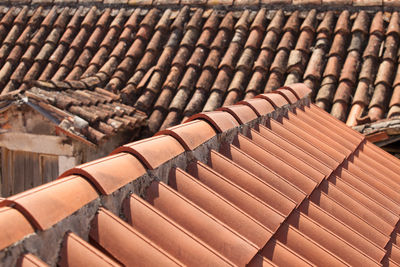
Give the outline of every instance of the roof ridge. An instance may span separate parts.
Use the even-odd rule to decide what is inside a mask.
[[[56,5],[73,7],[82,5],[87,6],[121,7],[144,7],[173,8],[178,8],[184,6],[221,8],[222,9],[235,9],[250,8],[257,9],[265,7],[286,7],[290,6],[304,8],[312,7],[315,8],[324,8],[328,7],[335,8],[339,8],[344,6],[347,8],[351,7],[358,8],[362,7],[369,8],[374,8],[381,7],[390,8],[399,7],[399,2],[392,0],[343,0],[339,1],[325,0],[276,0],[272,1],[256,0],[175,0],[171,1],[161,0],[82,0],[74,0],[76,2],[59,0],[18,0],[18,3],[12,3],[13,6],[17,5],[40,5],[47,6]],[[0,0],[0,4],[7,5],[12,4],[7,0]]]

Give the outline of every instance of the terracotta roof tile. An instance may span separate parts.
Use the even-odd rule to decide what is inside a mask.
[[[235,264],[247,263],[254,255],[257,251],[256,246],[247,240],[233,232],[230,228],[220,222],[214,217],[190,202],[173,190],[164,184],[154,182],[148,187],[146,200],[164,214],[190,232],[195,236],[206,243],[212,248]],[[231,252],[235,250],[239,252],[234,257]],[[225,247],[225,242],[229,242],[229,248]],[[170,209],[169,206],[174,206],[176,209]],[[185,217],[181,215],[186,214]]]
[[[214,136],[215,136],[215,132],[212,126],[201,120],[196,120],[189,122],[166,129],[159,132],[155,135],[170,135],[177,139],[186,150],[193,150],[201,144],[208,140]]]
[[[294,82],[304,82],[313,90],[311,98],[320,106],[348,122],[349,113],[353,124],[371,111],[375,118],[388,118],[390,106],[395,109],[397,105],[388,106],[397,82],[392,64],[397,63],[397,49],[399,36],[397,12],[367,9],[358,12],[354,10],[338,12],[334,7],[328,12],[317,8],[313,10],[308,7],[277,10],[275,6],[267,9],[261,2],[256,2],[257,10],[249,8],[246,12],[229,7],[225,10],[213,9],[199,3],[195,6],[169,9],[163,5],[158,9],[138,8],[127,5],[121,8],[112,4],[105,6],[99,3],[93,8],[86,8],[75,5],[28,7],[3,8],[0,25],[1,41],[0,48],[4,56],[0,71],[4,93],[19,89],[42,108],[64,113],[66,120],[56,127],[96,144],[125,127],[138,132],[148,116],[150,123],[146,133],[152,134],[163,128],[173,125],[202,110],[210,111],[262,93],[271,91]],[[87,129],[73,128],[69,115],[78,116],[90,123]],[[96,88],[108,90],[122,98],[111,100],[107,97],[90,93]],[[137,107],[129,116],[113,107],[119,102]],[[39,93],[32,85],[52,94],[53,101],[46,102],[43,91]],[[369,99],[379,102],[370,105]],[[241,1],[230,4],[247,4]],[[61,89],[64,93],[54,93]]]
[[[138,197],[132,196],[126,203],[127,209],[126,213],[129,221],[135,229],[136,229],[150,237],[160,246],[186,264],[198,262],[213,264],[227,264],[229,261],[216,251],[214,249],[207,247],[207,245],[190,232],[186,230],[173,220],[169,218],[146,202]],[[177,242],[175,246],[171,246],[170,240],[163,238],[159,238],[165,234],[167,234],[175,237],[173,242]],[[140,213],[143,220],[137,220],[136,218]],[[151,225],[157,225],[156,230],[152,229]],[[198,256],[187,257],[193,253]],[[187,251],[187,253],[180,253],[181,250]],[[154,183],[150,186],[154,187],[156,183]],[[198,253],[194,253],[193,250],[194,250]]]
[[[169,254],[150,241],[139,232],[110,212],[104,209],[100,209],[92,224],[92,230],[89,235],[110,254],[120,262],[124,264],[128,264],[132,263],[139,264],[163,265],[167,266],[180,266],[182,264]],[[124,247],[128,247],[130,251],[122,249]],[[104,231],[105,227],[109,230]]]
[[[306,264],[377,265],[398,262],[396,226],[399,220],[400,182],[398,160],[370,143],[363,136],[310,102],[311,89],[299,83],[232,106],[224,107],[222,111],[199,114],[191,118],[189,122],[159,133],[159,136],[126,145],[122,150],[132,153],[146,163],[143,172],[149,169],[149,178],[142,177],[144,183],[137,183],[134,188],[136,195],[129,192],[133,187],[114,186],[107,195],[98,199],[95,190],[96,205],[109,206],[111,201],[125,199],[123,206],[112,204],[113,212],[104,208],[85,209],[85,214],[63,221],[58,244],[64,241],[59,255],[54,255],[55,260],[77,262],[85,258],[89,261],[117,262],[126,265],[135,264],[180,265],[205,263],[223,265],[246,264]],[[113,181],[120,173],[114,167],[124,164],[121,153],[77,167],[96,178]],[[55,213],[54,207],[66,204],[54,199],[69,197],[58,193],[32,189],[22,195],[35,195],[44,203],[50,199],[52,203],[42,204],[46,211],[33,217],[24,211],[21,215],[34,222]],[[85,231],[89,231],[89,242],[83,241],[85,233],[71,234],[69,220],[83,219],[92,221]],[[26,237],[27,241],[44,242],[45,232]],[[121,167],[121,173],[127,173],[142,163]],[[15,205],[17,209],[39,203],[26,199],[26,203]],[[19,243],[9,250],[20,256]],[[184,155],[172,164],[165,162],[178,155]],[[9,205],[18,195],[0,202]],[[68,176],[85,183],[94,190],[82,177]],[[68,188],[64,191],[76,192],[80,187]],[[39,253],[50,265],[52,260]],[[51,188],[65,178],[49,184]],[[130,159],[135,159],[132,155],[123,154]],[[376,87],[387,85],[379,82]],[[159,170],[151,170],[162,165]],[[122,214],[122,219],[114,214]]]
[[[26,267],[44,267],[49,266],[41,260],[36,257],[32,254],[25,254],[20,259],[17,266]]]
[[[59,221],[70,215],[87,203],[98,197],[96,190],[91,185],[91,184],[81,177],[77,176],[69,176],[64,178],[29,190],[10,197],[1,202],[1,206],[10,205],[15,205],[16,208],[27,217],[30,222],[38,229],[43,230],[47,229]],[[70,194],[71,187],[78,194],[74,196]]]
[[[2,207],[0,210],[1,223],[4,230],[2,231],[0,239],[0,249],[4,249],[14,243],[26,236],[34,232],[33,228],[29,221],[17,210],[13,208],[7,207]],[[3,199],[1,203],[2,205],[7,200]]]
[[[173,137],[165,135],[160,135],[147,140],[143,140],[142,142],[137,142],[125,145],[118,148],[111,153],[114,154],[123,152],[130,153],[139,158],[140,161],[144,164],[146,168],[154,169],[156,168],[165,162],[175,157],[184,151],[183,146],[177,141]],[[157,149],[161,146],[165,148],[163,155],[157,156]]]
[[[67,233],[64,239],[61,255],[61,259],[58,266],[78,266],[87,264],[102,265],[116,266],[120,266],[119,264],[94,247],[74,233]]]
[[[125,153],[119,153],[112,156],[107,157],[97,161],[95,161],[78,166],[63,173],[60,178],[66,177],[72,175],[79,175],[84,177],[91,181],[102,194],[110,194],[119,188],[134,180],[145,173],[145,170],[140,161],[133,156]],[[126,176],[125,169],[135,170],[134,172],[130,172],[130,176]],[[110,168],[110,166],[116,166],[116,168]]]

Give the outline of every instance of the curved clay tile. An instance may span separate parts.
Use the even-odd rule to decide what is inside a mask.
[[[333,29],[335,21],[335,16],[333,12],[331,11],[327,11],[329,12],[326,12],[323,19],[319,25],[318,26],[316,31],[317,33],[324,32],[328,33],[330,35],[332,34],[334,29]]]
[[[257,14],[252,23],[250,27],[250,31],[257,30],[263,31],[265,30],[266,18],[266,8],[261,8],[257,13]]]
[[[315,9],[311,9],[313,10],[309,11],[306,17],[300,27],[300,31],[303,31],[308,30],[314,32],[315,32],[315,28],[317,20],[316,15],[317,17],[317,12]]]
[[[382,11],[378,11],[375,15],[371,23],[370,29],[369,33],[371,34],[384,35],[384,26],[383,15]]]
[[[386,34],[389,35],[396,35],[398,38],[400,35],[400,28],[399,17],[399,13],[397,12],[393,12],[388,26],[387,29]]]
[[[369,17],[367,12],[363,10],[357,14],[357,16],[353,24],[351,31],[353,33],[357,31],[359,31],[364,34],[368,34],[369,33],[368,29],[369,25]]]
[[[334,31],[334,33],[335,35],[341,32],[346,35],[350,33],[350,14],[348,10],[343,10],[345,11],[342,11],[339,17],[338,17]]]
[[[282,9],[279,9],[274,15],[274,16],[268,25],[267,30],[268,31],[273,31],[277,33],[279,35],[282,30],[282,28],[285,22],[285,18],[284,13]]]
[[[284,28],[283,26],[283,31],[291,31],[295,33],[298,32],[300,26],[300,22],[299,11],[297,10],[293,12],[286,22]]]

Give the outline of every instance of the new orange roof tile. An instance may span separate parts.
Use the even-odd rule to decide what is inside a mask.
[[[67,266],[85,266],[89,265],[106,266],[121,266],[121,265],[94,247],[74,233],[71,232],[66,234],[63,244],[62,248],[61,257],[60,261],[58,265],[62,267]]]
[[[2,206],[9,205],[13,205],[38,229],[43,230],[50,228],[53,225],[78,210],[83,206],[98,197],[97,192],[88,181],[81,177],[72,175],[37,187],[7,198],[1,204]]]
[[[234,106],[224,107],[220,108],[219,110],[228,112],[229,113],[233,116],[235,117],[239,124],[244,124],[253,120],[257,118],[258,116],[251,108],[245,105],[232,105]]]
[[[170,135],[177,139],[186,150],[193,150],[201,144],[212,138],[216,133],[212,126],[211,126],[206,122],[202,120],[194,120],[189,122],[160,131],[155,135]]]
[[[206,112],[197,114],[189,118],[186,122],[188,122],[197,119],[202,119],[206,121],[211,125],[219,132],[223,132],[227,130],[231,129],[240,125],[237,121],[233,116],[226,112],[220,111],[215,111],[213,112]]]
[[[167,266],[182,266],[183,264],[149,240],[148,238],[141,234],[127,223],[105,209],[101,208],[92,223],[90,237],[94,240],[108,252],[111,255],[124,265],[128,265],[132,264],[139,265],[149,265],[154,266],[158,265]]]
[[[60,178],[66,177],[72,175],[79,175],[87,179],[94,184],[95,184],[97,189],[103,194],[108,195],[130,182],[141,176],[146,172],[145,168],[137,158],[130,154],[124,153],[118,153],[113,155],[78,166],[67,171],[60,175]],[[129,169],[129,174],[125,171]]]
[[[206,243],[185,229],[176,222],[144,201],[144,200],[136,196],[132,196],[130,199],[126,200],[126,208],[125,212],[129,222],[133,227],[150,238],[155,243],[173,255],[185,264],[194,264],[198,263],[207,264],[232,265],[232,263],[217,251],[206,245]]]
[[[148,188],[146,194],[146,200],[156,208],[202,241],[235,264],[246,264],[257,252],[258,248],[249,241],[234,231],[228,226],[216,219],[216,218],[182,196],[164,184],[163,183],[153,182]],[[173,205],[174,209],[169,208]]]
[[[237,103],[239,105],[246,105],[252,108],[253,110],[257,115],[258,116],[262,116],[267,114],[273,111],[274,109],[274,107],[267,101],[263,99],[259,98],[252,99],[244,100],[243,100]]]
[[[279,108],[285,105],[289,104],[289,102],[286,98],[279,94],[270,93],[268,94],[261,94],[257,96],[257,98],[261,98],[266,100],[270,102],[274,107],[275,108]]]
[[[17,210],[13,208],[7,207],[2,207],[0,210],[0,220],[2,228],[0,239],[0,250],[5,248],[20,240],[26,236],[33,233],[34,230],[30,222]]]
[[[41,260],[36,257],[32,254],[27,254],[23,255],[19,260],[19,261],[17,265],[19,267],[44,267],[49,266]]]
[[[169,181],[169,185],[190,200],[229,226],[243,236],[255,244],[260,247],[264,245],[273,233],[266,228],[226,199],[222,197],[212,190],[181,169],[173,169],[170,174]]]
[[[184,148],[176,139],[171,136],[167,135],[160,135],[154,137],[137,142],[127,144],[118,148],[111,153],[112,154],[120,153],[124,152],[132,154],[138,158],[147,168],[152,169],[156,168],[165,162],[175,157],[184,152]],[[158,153],[161,146],[164,149],[162,154]]]

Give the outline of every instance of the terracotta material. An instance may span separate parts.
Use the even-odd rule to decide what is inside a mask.
[[[331,116],[326,112],[317,106],[313,104],[311,104],[309,108],[309,114],[318,114],[320,118],[331,122],[331,125],[335,125],[335,128],[338,128],[350,135],[359,140],[363,140],[365,138],[362,134],[347,127],[346,128],[344,123]]]
[[[275,133],[280,135],[291,141],[295,144],[302,144],[297,142],[299,138],[305,141],[324,153],[330,157],[339,164],[345,159],[344,155],[333,148],[329,146],[308,132],[301,128],[297,127],[288,120],[282,120],[282,123],[272,119],[267,121],[266,127],[270,129]]]
[[[290,104],[296,103],[298,100],[298,99],[292,92],[288,90],[284,90],[278,89],[279,90],[273,91],[270,93],[275,93],[279,94],[285,98]]]
[[[115,150],[111,153],[112,155],[123,152],[129,153],[137,157],[147,168],[152,169],[156,168],[165,162],[177,156],[185,151],[183,146],[174,138],[172,136],[164,135],[160,135],[154,137],[131,143],[120,147]],[[158,153],[161,146],[163,149],[163,153]]]
[[[360,147],[360,151],[361,151],[370,157],[373,157],[378,162],[383,165],[390,167],[393,170],[400,171],[400,167],[396,164],[397,162],[397,158],[396,158],[392,155],[384,151],[383,151],[376,146],[370,143],[371,142],[364,141]],[[374,154],[377,153],[381,155],[383,157],[374,157]]]
[[[323,192],[316,192],[310,196],[310,200],[317,205],[322,209],[353,229],[361,234],[369,240],[375,244],[382,248],[385,246],[389,239],[389,237],[378,229],[371,225],[365,220],[352,210],[342,206],[342,205],[331,198]]]
[[[258,250],[255,245],[249,242],[214,217],[192,203],[171,189],[163,183],[153,182],[147,190],[145,199],[164,214],[210,246],[235,264],[244,264],[248,263]],[[174,209],[169,208],[174,206]]]
[[[197,114],[189,118],[186,122],[188,122],[197,119],[201,119],[205,120],[211,125],[220,133],[235,127],[239,126],[239,124],[235,118],[233,116],[226,112],[220,111],[217,111],[213,112],[206,112]]]
[[[283,177],[279,175],[273,170],[267,167],[234,146],[225,145],[220,148],[220,153],[264,181],[271,186],[297,203],[301,202],[305,198],[305,193],[299,188]]]
[[[306,139],[302,138],[291,132],[287,130],[280,124],[270,119],[267,123],[267,127],[263,125],[257,125],[256,130],[264,137],[272,141],[274,139],[278,142],[285,145],[287,147],[286,151],[298,151],[298,155],[302,155],[306,153],[306,157],[312,157],[311,160],[314,161],[315,159],[323,163],[326,172],[327,167],[332,170],[336,169],[338,167],[339,163],[333,158],[319,149]],[[273,131],[269,130],[273,128]]]
[[[25,215],[32,224],[41,231],[49,228],[56,223],[70,215],[91,201],[97,198],[98,194],[91,184],[81,177],[72,175],[29,190],[10,197],[3,201],[1,204],[6,205],[15,205],[15,208]]]
[[[344,224],[339,220],[333,216],[332,216],[313,203],[307,200],[300,205],[299,210],[306,215],[317,223],[324,227],[328,230],[364,253],[377,261],[381,260],[385,252],[384,249],[371,242],[366,238],[355,230],[348,226]]]
[[[261,155],[264,151],[270,154],[274,158],[279,161],[285,162],[289,166],[294,170],[300,170],[301,173],[314,181],[314,182],[319,183],[326,176],[321,173],[312,167],[303,162],[299,159],[287,152],[282,150],[279,150],[277,146],[273,146],[261,145],[253,141],[242,135],[240,135],[234,140],[233,144],[238,147],[242,150],[255,158],[260,161],[264,162]]]
[[[157,135],[170,135],[177,139],[183,147],[187,150],[192,150],[213,137],[216,133],[212,126],[211,126],[206,122],[202,120],[193,120],[193,121],[166,129],[155,134]]]
[[[368,222],[373,226],[380,230],[380,231],[388,236],[393,229],[387,221],[386,221],[377,214],[370,209],[366,209],[360,202],[344,193],[331,183],[326,182],[321,186],[323,191],[327,193],[331,197],[339,203],[343,205],[344,204],[356,214],[357,214]]]
[[[264,257],[265,257],[273,261],[274,263],[285,266],[287,265],[300,266],[311,266],[312,263],[283,244],[277,240],[271,239],[260,253]],[[253,262],[249,263],[252,264]]]
[[[379,265],[379,261],[373,259],[367,255],[359,251],[339,237],[338,237],[325,229],[315,222],[306,216],[298,212],[295,212],[288,218],[287,223],[293,226],[302,233],[301,234],[313,240],[333,254],[338,256],[350,264],[355,265],[361,264],[374,265]],[[290,225],[287,234],[289,240],[286,242],[290,243],[290,236],[294,234],[295,230],[291,233],[291,228]],[[307,254],[315,253],[316,251],[309,250]],[[320,259],[315,258],[314,262]],[[299,244],[292,244],[297,246]],[[310,259],[312,257],[310,254]],[[282,228],[286,228],[285,226]]]
[[[122,266],[91,245],[77,235],[73,233],[67,233],[64,239],[61,255],[61,259],[58,266],[78,266],[76,267],[89,265],[98,266]]]
[[[288,120],[293,125],[302,129],[308,132],[317,138],[333,148],[334,148],[343,155],[348,156],[352,153],[352,150],[344,146],[344,144],[338,141],[331,137],[332,134],[327,135],[328,130],[327,129],[322,132],[320,130],[321,127],[317,128],[315,128],[317,124],[316,122],[310,119],[306,121],[303,121],[301,117],[301,119],[296,115],[292,113],[293,114],[289,114],[289,118],[287,121],[284,117],[283,122],[284,125]],[[348,143],[347,142],[348,146],[352,146],[353,145]]]
[[[272,232],[266,228],[226,199],[219,195],[214,191],[203,184],[187,173],[180,169],[172,169],[169,178],[169,185],[191,201],[220,220],[244,237],[255,244],[260,248],[265,245],[265,244],[272,235]]]
[[[371,157],[359,150],[356,150],[353,155],[348,159],[350,160],[355,164],[366,171],[369,171],[370,174],[374,175],[378,172],[381,176],[392,177],[390,178],[398,183],[400,183],[400,178],[399,174],[388,166],[375,161],[373,156]]]
[[[236,104],[241,104],[246,105],[252,108],[253,110],[257,115],[258,116],[262,116],[272,112],[274,109],[274,107],[267,101],[266,100],[257,98],[258,99],[250,99],[241,101]]]
[[[33,228],[29,221],[17,210],[9,207],[2,207],[0,210],[0,222],[2,230],[0,236],[0,250],[1,250],[20,240],[26,236],[34,232]]]
[[[183,264],[151,241],[122,220],[105,209],[101,208],[92,222],[90,237],[94,240],[106,251],[124,265],[132,265],[130,264],[141,265],[183,266]]]
[[[252,128],[248,134],[249,138],[260,146],[271,151],[273,151],[282,158],[286,158],[290,154],[296,157],[308,165],[312,166],[316,170],[326,176],[330,175],[334,169],[327,167],[324,163],[310,155],[304,151],[280,138],[270,131],[265,128],[264,135],[262,135],[253,129]]]
[[[373,176],[367,173],[355,165],[350,162],[345,162],[343,167],[353,175],[354,175],[360,179],[361,179],[379,191],[385,194],[386,195],[390,196],[391,199],[397,203],[400,203],[399,199],[400,201],[399,195],[393,188],[386,184],[382,181],[378,180]]]
[[[377,201],[366,196],[362,193],[350,186],[345,182],[339,179],[335,176],[331,176],[329,180],[331,182],[335,185],[337,189],[346,194],[346,195],[360,203],[369,209],[383,220],[390,225],[395,225],[398,219],[396,215],[383,206],[376,202]],[[322,190],[329,190],[330,185],[325,183],[320,187],[323,187]]]
[[[295,83],[297,84],[292,84],[288,86],[283,87],[282,89],[286,89],[290,90],[296,95],[298,99],[301,99],[305,97],[309,96],[310,92],[311,94],[311,89],[304,85],[305,84],[299,83]]]
[[[280,224],[285,219],[284,215],[266,205],[259,199],[251,195],[222,176],[212,170],[212,169],[201,163],[197,162],[198,163],[193,163],[188,166],[188,172],[193,176],[201,181],[201,182],[226,199],[255,219],[260,223],[272,231],[276,231]]]
[[[232,105],[234,106],[223,107],[218,110],[229,112],[228,113],[235,117],[239,124],[244,124],[253,120],[257,118],[258,116],[249,106],[243,105]]]
[[[334,266],[341,266],[349,264],[334,254],[311,239],[293,227],[285,223],[279,230],[276,234],[276,239],[284,244],[297,253],[301,254],[301,255],[314,264],[320,265],[321,264],[328,264]],[[267,253],[263,251],[262,254]]]
[[[366,182],[359,178],[359,176],[355,176],[345,169],[339,168],[336,172],[337,176],[348,184],[351,185],[358,190],[362,192],[367,196],[379,203],[388,210],[392,211],[393,214],[398,214],[399,208],[394,200],[389,198],[380,192],[377,188],[373,187]],[[370,176],[365,176],[366,177],[372,177]]]
[[[303,191],[308,194],[314,189],[316,185],[316,181],[309,177],[300,170],[297,169],[287,163],[283,160],[276,157],[272,154],[257,145],[250,140],[243,136],[239,136],[233,143],[235,146],[250,156],[258,161],[265,166],[268,167],[292,183]],[[284,168],[277,169],[273,166],[284,166]]]
[[[132,155],[125,153],[120,153],[97,160],[78,166],[63,173],[60,178],[75,174],[80,175],[86,178],[96,185],[97,189],[103,194],[110,194],[130,182],[143,175],[146,171],[141,162]]]
[[[289,101],[285,99],[282,95],[278,94],[270,93],[268,94],[261,94],[257,96],[257,98],[261,98],[266,100],[270,102],[274,107],[274,108],[278,108],[283,106],[290,103],[289,102]]]
[[[32,254],[24,254],[19,260],[17,264],[18,267],[45,267],[49,266],[41,260]]]
[[[344,11],[337,14],[309,9],[300,11],[302,5],[337,7],[348,5],[383,7],[393,5],[391,0],[358,1],[344,0],[336,2],[329,0],[272,0],[174,1],[175,11],[168,9],[168,2],[164,0],[118,0],[114,2],[109,0],[91,1],[79,0],[79,3],[96,4],[96,9],[43,10],[38,5],[5,12],[0,32],[3,37],[0,56],[3,63],[0,72],[4,94],[22,90],[23,96],[46,105],[45,110],[50,111],[57,108],[82,118],[90,123],[90,131],[78,131],[85,140],[99,145],[116,133],[127,128],[114,127],[113,119],[130,121],[129,130],[135,131],[145,124],[146,113],[150,116],[154,113],[149,135],[177,124],[182,120],[204,110],[210,111],[241,100],[252,98],[262,91],[271,92],[286,84],[292,88],[301,86],[296,82],[304,82],[312,89],[313,95],[324,94],[327,84],[332,85],[329,92],[333,95],[343,89],[343,82],[339,87],[336,83],[343,67],[342,78],[357,84],[366,77],[365,72],[359,75],[356,66],[371,61],[388,63],[397,61],[397,47],[399,32],[397,12],[388,11],[384,14],[378,10],[371,12]],[[38,88],[47,88],[56,100],[48,102]],[[226,5],[230,8],[221,12],[204,11],[209,7]],[[309,88],[300,88],[297,98],[303,98],[310,94]],[[334,108],[343,120],[347,120],[346,108]],[[349,99],[354,98],[354,92],[345,87],[347,93],[338,95]],[[240,12],[236,14],[233,7],[245,7],[256,12]],[[122,114],[114,106],[120,104],[119,97],[125,105],[122,109],[130,114]],[[283,5],[294,5],[293,12],[287,14],[282,10]],[[386,75],[385,83],[393,90],[388,71],[382,73]],[[328,102],[323,105],[326,110],[331,110],[332,100],[323,98]],[[111,10],[119,4],[127,5],[126,9]],[[36,0],[33,2],[49,4],[51,0]],[[107,108],[107,112],[96,103],[95,99]],[[380,43],[384,43],[383,51],[379,53]],[[15,100],[20,100],[18,94],[14,94]],[[383,112],[382,116],[389,118],[389,114]],[[265,9],[272,6],[269,14]],[[326,82],[333,77],[334,83]],[[375,80],[372,74],[367,79]],[[30,2],[22,0],[22,5]],[[159,49],[164,44],[165,50]],[[140,10],[135,7],[146,7]]]
[[[233,162],[229,160],[220,154],[212,150],[211,153],[208,164],[211,168],[248,192],[253,195],[257,197],[268,205],[276,209],[282,213],[282,214],[287,215],[295,208],[296,203],[288,198],[282,194],[277,190],[266,183],[264,181],[253,175]]]
[[[354,136],[355,135],[346,131],[342,131],[343,133],[339,135],[337,132],[329,131],[328,130],[327,126],[329,125],[330,126],[335,124],[327,121],[324,125],[324,127],[320,127],[320,131],[332,138],[337,138],[343,145],[344,146],[349,149],[353,149],[360,144],[364,137],[362,139]],[[302,120],[303,120],[311,125],[314,125],[316,121],[320,122],[321,123],[326,121],[325,119],[310,112],[305,112],[301,110],[295,114]],[[340,129],[343,127],[333,126],[332,127],[332,128],[336,129]],[[349,130],[352,130],[346,127],[344,123],[342,123],[344,127],[342,128],[346,128],[345,127]],[[306,120],[306,117],[310,117],[308,118]]]
[[[147,203],[142,199],[134,195],[125,201],[125,214],[133,228],[143,234],[160,247],[172,255],[185,265],[196,264],[227,265],[233,265],[230,261],[190,232],[186,230],[176,222]]]

